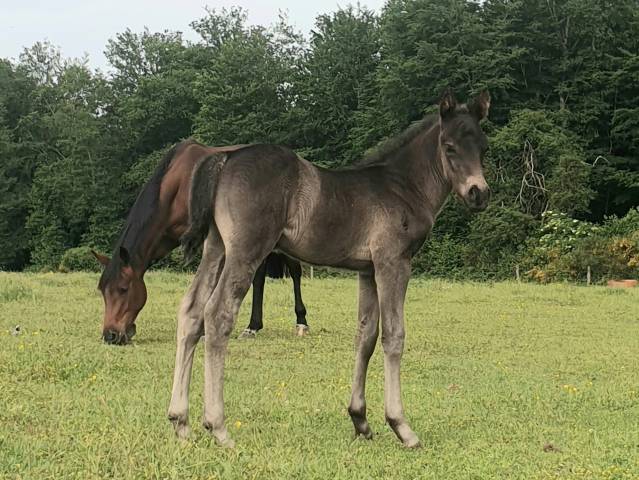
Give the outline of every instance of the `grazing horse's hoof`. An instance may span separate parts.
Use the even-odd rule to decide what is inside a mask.
[[[308,325],[302,324],[297,324],[296,327],[296,335],[300,337],[306,336],[310,333],[309,330],[310,330]]]
[[[238,337],[238,339],[256,338],[257,332],[257,330],[254,330],[247,328],[246,329],[242,331]]]

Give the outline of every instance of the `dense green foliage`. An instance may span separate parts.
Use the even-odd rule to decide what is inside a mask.
[[[492,145],[485,165],[493,193],[493,206],[474,219],[452,200],[443,212],[434,233],[415,261],[415,271],[450,277],[497,278],[512,277],[516,264],[536,279],[580,278],[589,264],[598,280],[611,275],[638,276],[629,259],[624,268],[614,267],[615,241],[636,249],[637,231],[614,232],[605,227],[572,250],[556,251],[544,244],[547,210],[596,226],[612,216],[623,217],[639,204],[639,0],[389,0],[380,14],[354,7],[319,16],[309,38],[304,38],[283,18],[271,27],[251,26],[243,9],[211,11],[191,24],[201,40],[186,42],[180,32],[121,32],[108,42],[105,52],[112,67],[108,74],[89,69],[86,59],[66,59],[48,43],[38,43],[24,51],[16,63],[0,59],[0,269],[57,268],[66,249],[87,245],[108,251],[133,200],[167,146],[191,135],[208,144],[271,142],[287,144],[318,164],[335,167],[351,164],[380,141],[395,134],[429,111],[447,85],[464,97],[488,87],[494,100],[489,122],[485,124]]]
[[[402,392],[407,416],[424,445],[418,452],[403,448],[384,419],[382,345],[378,345],[370,363],[366,390],[373,440],[352,440],[353,427],[346,411],[350,393],[357,306],[357,282],[353,279],[303,279],[303,292],[309,309],[310,337],[295,338],[292,288],[289,280],[267,281],[264,311],[265,327],[255,340],[236,340],[250,316],[250,295],[243,306],[230,342],[225,373],[226,424],[237,443],[234,450],[219,448],[202,426],[203,343],[196,348],[190,403],[193,440],[178,442],[166,417],[175,357],[175,311],[192,276],[167,272],[150,272],[146,277],[150,298],[138,321],[138,333],[131,347],[111,347],[99,341],[104,302],[95,290],[97,274],[48,274],[0,273],[0,391],[0,478],[7,479],[276,479],[329,479],[636,480],[639,469],[639,365],[636,309],[639,291],[565,285],[544,286],[512,283],[480,283],[413,280],[409,285],[405,310],[407,336],[402,365]],[[10,335],[19,320],[23,334]]]

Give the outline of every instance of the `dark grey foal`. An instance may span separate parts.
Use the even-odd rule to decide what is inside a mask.
[[[473,212],[485,209],[489,199],[489,189],[482,172],[482,157],[487,148],[487,140],[479,125],[489,111],[489,95],[483,92],[469,105],[459,105],[449,91],[440,101],[439,115],[431,115],[382,147],[377,153],[354,168],[332,171],[317,167],[284,147],[272,145],[249,146],[233,152],[212,154],[195,172],[191,190],[190,229],[183,239],[187,251],[196,251],[204,243],[203,258],[193,283],[183,302],[178,321],[178,350],[169,416],[179,436],[188,435],[188,392],[193,352],[198,338],[205,333],[205,370],[204,425],[222,445],[233,445],[224,424],[223,387],[224,359],[228,342],[240,305],[262,260],[274,249],[310,263],[351,269],[359,272],[359,316],[355,365],[349,411],[357,434],[371,439],[372,432],[366,418],[365,383],[369,359],[374,350],[381,321],[385,381],[384,386],[386,420],[405,446],[414,448],[420,442],[405,418],[400,393],[400,365],[404,344],[403,306],[410,273],[410,260],[427,237],[443,204],[452,190]]]

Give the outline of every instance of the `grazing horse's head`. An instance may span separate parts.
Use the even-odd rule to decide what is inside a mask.
[[[95,252],[91,252],[105,268],[100,279],[99,288],[103,296],[105,307],[105,313],[103,323],[103,338],[106,343],[123,345],[127,343],[136,333],[135,319],[146,303],[147,293],[145,284],[142,275],[132,267],[128,251],[124,247],[120,247],[118,254],[111,259]]]
[[[451,92],[447,90],[441,98],[439,109],[440,121],[440,128],[439,145],[441,153],[442,168],[445,177],[450,183],[454,192],[470,210],[476,212],[484,210],[487,206],[490,196],[490,190],[483,174],[483,157],[488,147],[487,137],[480,127],[479,122],[487,117],[490,105],[490,97],[487,91],[483,92],[467,106],[459,105]]]

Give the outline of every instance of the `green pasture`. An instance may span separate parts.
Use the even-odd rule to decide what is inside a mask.
[[[220,449],[200,425],[202,406],[202,347],[197,349],[191,393],[192,441],[178,442],[166,417],[174,363],[175,316],[180,299],[190,281],[190,275],[155,272],[148,274],[149,301],[138,322],[138,334],[132,346],[106,346],[99,341],[103,301],[96,290],[97,274],[0,274],[0,478],[15,479],[218,479],[495,479],[639,479],[639,291],[565,285],[489,284],[413,280],[406,301],[407,340],[403,364],[403,394],[407,415],[424,446],[417,450],[404,449],[384,422],[381,345],[372,358],[367,388],[369,419],[376,435],[372,441],[354,440],[346,407],[349,401],[356,313],[357,281],[353,278],[304,280],[303,289],[312,334],[307,338],[295,338],[292,287],[288,280],[267,282],[264,329],[255,340],[231,340],[226,372],[226,410],[228,427],[237,444],[235,450]],[[234,334],[246,326],[250,309],[249,294]],[[16,324],[22,326],[20,335],[11,334]]]

